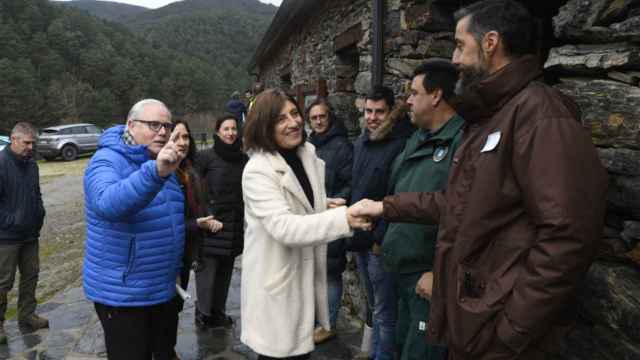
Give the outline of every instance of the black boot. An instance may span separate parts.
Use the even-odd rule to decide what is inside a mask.
[[[212,321],[212,317],[206,315],[201,312],[196,308],[195,311],[195,324],[197,328],[201,330],[205,330],[212,327],[211,325]]]
[[[224,312],[218,310],[214,310],[214,312],[211,317],[211,327],[217,327],[232,328],[233,326],[233,319],[225,314]]]

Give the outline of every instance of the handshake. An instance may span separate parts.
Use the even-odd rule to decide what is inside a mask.
[[[382,216],[383,210],[383,205],[381,201],[376,202],[368,199],[363,199],[358,202],[350,206],[347,210],[347,219],[350,227],[356,230],[371,231],[373,227],[372,219]],[[327,207],[330,209],[346,205],[346,200],[339,198],[327,198]]]

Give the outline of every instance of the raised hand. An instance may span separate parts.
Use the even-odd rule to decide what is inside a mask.
[[[383,203],[379,201],[374,201],[367,199],[363,199],[358,202],[350,207],[350,209],[353,208],[352,215],[355,216],[362,217],[377,218],[382,216],[383,212]]]
[[[336,208],[341,206],[345,206],[346,204],[346,200],[341,198],[327,198],[327,208],[330,209]]]
[[[171,134],[168,141],[160,151],[157,156],[156,160],[156,164],[158,173],[161,177],[165,177],[169,175],[175,171],[179,166],[182,161],[187,153],[179,151],[176,145],[176,141],[178,137],[178,132],[176,127]]]

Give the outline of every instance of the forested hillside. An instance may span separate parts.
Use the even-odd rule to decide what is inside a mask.
[[[139,98],[152,97],[163,99],[176,114],[214,110],[216,106],[217,84],[221,81],[219,73],[214,71],[206,62],[158,45],[153,46],[143,39],[135,36],[122,26],[102,21],[71,8],[53,6],[46,0],[1,0],[0,8],[0,131],[5,132],[15,121],[28,120],[40,126],[62,122],[85,121],[103,125],[123,121],[130,106]]]
[[[166,45],[170,48],[205,60],[221,73],[224,82],[219,85],[219,90],[228,96],[234,90],[242,90],[250,86],[251,79],[247,73],[247,65],[264,32],[268,27],[277,9],[275,6],[264,4],[256,0],[183,0],[159,9],[128,17],[123,20],[124,24],[153,43]]]
[[[76,0],[57,4],[86,8],[88,3],[100,3],[91,8],[90,13],[96,16],[117,21],[148,41],[155,47],[165,47],[200,59],[211,65],[211,71],[215,72],[220,81],[216,83],[213,95],[216,106],[222,106],[234,90],[242,91],[250,86],[252,80],[247,71],[247,65],[264,32],[268,27],[277,10],[275,6],[262,3],[257,0],[185,0],[173,3],[158,9],[132,13],[128,16],[111,18],[107,2],[88,0]],[[120,4],[110,3],[116,7]]]
[[[75,0],[68,2],[53,2],[53,4],[62,5],[70,5],[86,11],[92,15],[111,21],[120,21],[125,17],[139,14],[146,11],[151,10],[144,7],[109,1],[83,0]]]

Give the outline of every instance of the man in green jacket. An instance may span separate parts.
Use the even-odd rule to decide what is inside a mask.
[[[463,120],[447,102],[453,95],[458,76],[457,69],[447,59],[429,59],[415,70],[411,86],[411,94],[407,102],[411,107],[411,120],[418,129],[407,142],[404,151],[397,156],[392,166],[390,185],[390,193],[411,192],[430,192],[442,190],[446,187],[449,172],[455,152],[461,141]],[[426,332],[428,327],[429,299],[433,276],[432,272],[438,226],[403,223],[390,223],[382,245],[383,266],[396,277],[397,319],[396,337],[401,360],[417,359],[426,360],[438,360],[446,358],[446,349],[426,344]]]

